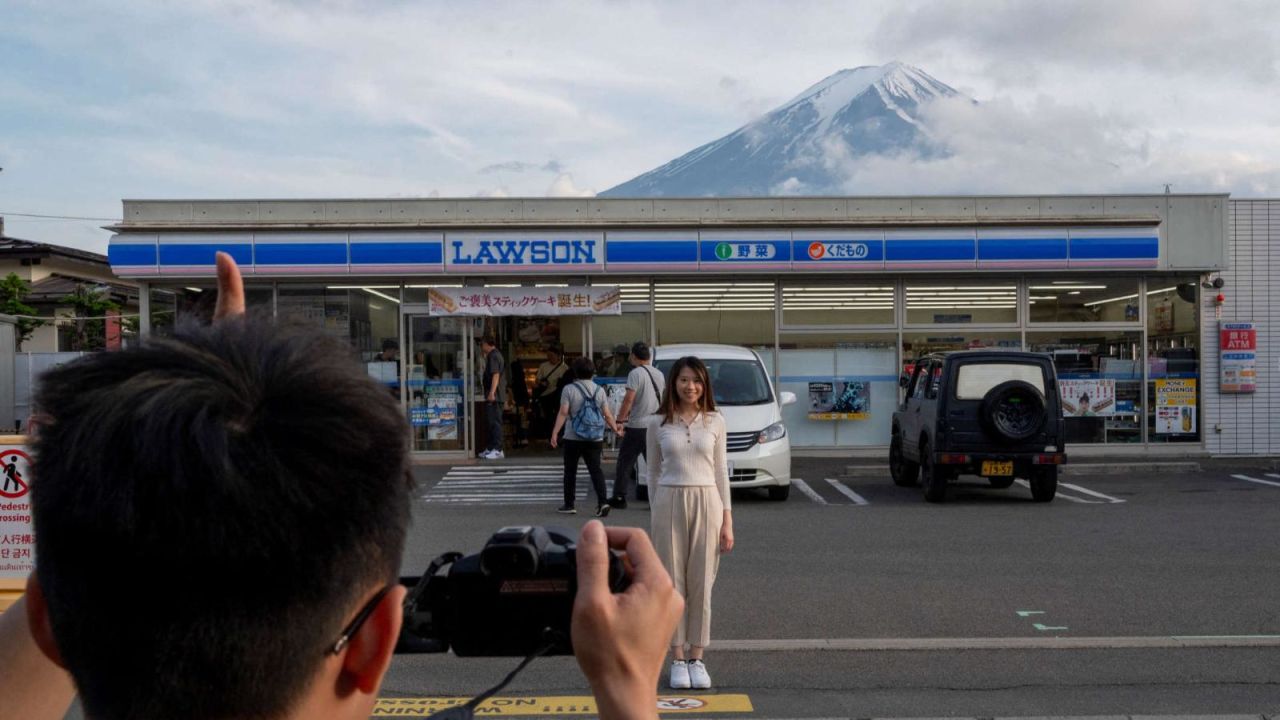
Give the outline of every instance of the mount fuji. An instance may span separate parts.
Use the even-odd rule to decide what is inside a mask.
[[[921,118],[921,109],[932,100],[965,96],[919,69],[896,61],[882,66],[867,66],[841,70],[817,83],[788,102],[726,136],[695,149],[666,164],[601,193],[600,197],[715,196],[757,196],[787,194],[845,194],[839,167],[843,161],[869,155],[890,155],[909,152],[926,159],[944,152],[931,139],[928,128]]]

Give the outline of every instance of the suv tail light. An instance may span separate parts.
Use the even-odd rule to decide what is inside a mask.
[[[941,454],[938,459],[939,464],[950,465],[967,465],[970,461],[969,456],[964,454]]]
[[[1060,465],[1065,463],[1065,455],[1061,454],[1040,454],[1035,456],[1033,463],[1039,465]]]

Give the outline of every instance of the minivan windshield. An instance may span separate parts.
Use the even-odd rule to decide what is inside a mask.
[[[754,360],[712,359],[702,359],[708,368],[716,405],[735,406],[760,405],[774,401],[762,365]],[[657,360],[656,366],[667,376],[676,359]]]

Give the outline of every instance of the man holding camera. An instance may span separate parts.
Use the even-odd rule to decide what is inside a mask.
[[[360,370],[341,343],[311,331],[242,320],[243,288],[231,257],[219,253],[219,316],[226,318],[210,327],[181,329],[171,338],[150,340],[137,349],[96,354],[54,369],[43,379],[36,403],[44,416],[35,443],[33,498],[38,564],[25,596],[26,627],[6,613],[0,625],[0,657],[29,671],[22,679],[0,677],[4,708],[28,718],[63,717],[52,698],[66,700],[66,679],[48,661],[69,670],[89,718],[368,718],[401,629],[405,588],[397,581],[409,518],[408,433],[400,406]],[[606,718],[656,718],[656,687],[666,643],[683,605],[642,530],[584,526],[578,544],[578,583],[571,626],[576,656]],[[609,548],[624,550],[634,571],[626,592],[611,594],[607,579]]]

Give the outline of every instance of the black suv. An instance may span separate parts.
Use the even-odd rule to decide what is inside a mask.
[[[962,473],[986,477],[994,488],[1009,488],[1017,478],[1026,478],[1035,502],[1050,502],[1056,494],[1059,466],[1067,461],[1064,451],[1065,427],[1054,365],[1048,355],[1024,352],[979,350],[928,355],[919,359],[910,375],[904,374],[899,384],[906,389],[904,401],[893,416],[890,455],[891,475],[896,486],[913,487],[920,481],[927,501],[943,502],[948,482]]]

